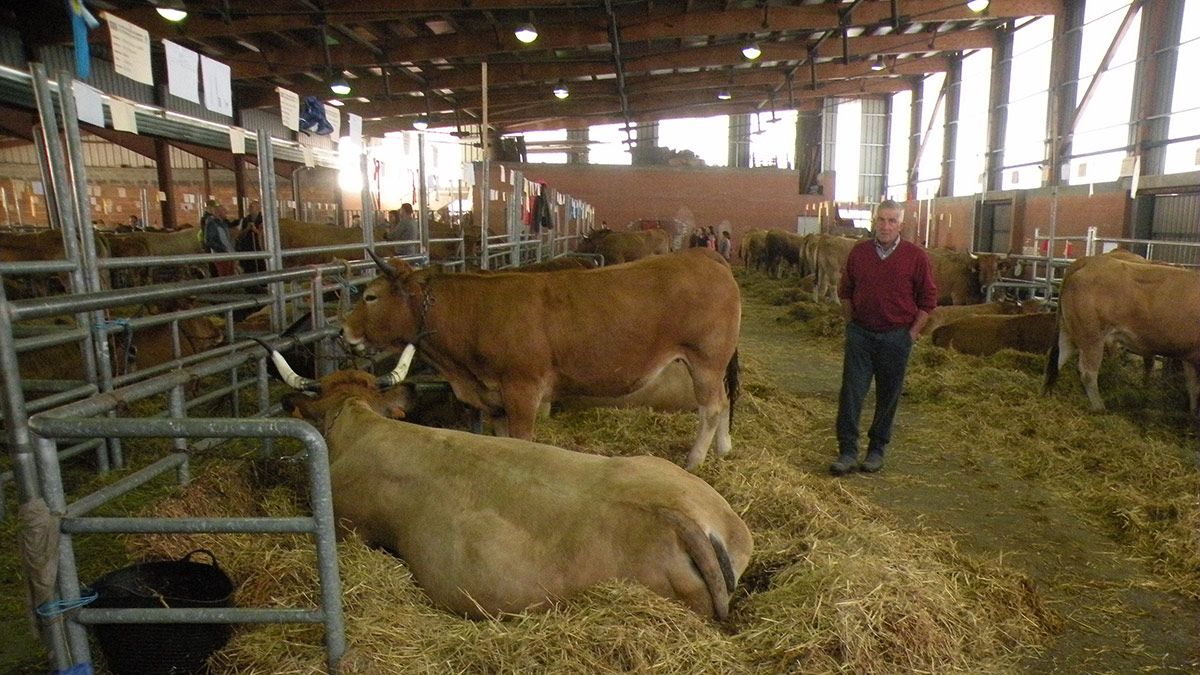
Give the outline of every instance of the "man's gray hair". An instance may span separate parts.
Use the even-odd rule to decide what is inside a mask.
[[[905,209],[904,205],[892,199],[886,199],[877,204],[875,211],[875,215],[878,215],[879,211],[885,209],[890,209],[897,210],[903,213]]]

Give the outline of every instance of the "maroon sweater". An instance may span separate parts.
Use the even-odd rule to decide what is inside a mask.
[[[894,251],[885,260],[879,260],[873,237],[854,246],[843,269],[838,291],[839,299],[852,301],[852,321],[871,331],[883,331],[910,327],[915,321],[919,309],[929,313],[935,308],[938,295],[928,257],[924,250],[913,243],[901,240]]]

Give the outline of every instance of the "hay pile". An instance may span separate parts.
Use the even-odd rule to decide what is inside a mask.
[[[826,462],[830,403],[790,396],[765,382],[765,367],[751,358],[745,365],[745,388],[734,431],[735,455],[721,461],[710,456],[701,472],[745,519],[756,537],[754,558],[741,582],[728,625],[709,622],[639,587],[614,581],[548,610],[475,623],[432,608],[399,560],[350,538],[339,545],[349,649],[342,670],[348,673],[468,672],[576,672],[753,673],[810,672],[1005,671],[1059,625],[1024,577],[960,553],[948,538],[897,527],[889,515],[850,495],[839,483],[808,471]],[[303,537],[224,535],[188,537],[164,536],[130,538],[137,555],[175,557],[199,546],[212,549],[239,587],[237,602],[244,606],[314,606],[317,592],[311,547]],[[606,455],[648,453],[682,462],[695,430],[695,416],[635,410],[589,410],[542,421],[538,440]],[[158,514],[239,512],[264,515],[302,513],[301,470],[294,465],[265,466],[248,463],[206,469],[191,486],[154,510]],[[243,626],[215,661],[215,672],[309,673],[319,671],[324,657],[320,626]]]

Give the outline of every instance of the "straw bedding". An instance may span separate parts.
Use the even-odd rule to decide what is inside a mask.
[[[469,622],[431,606],[399,559],[350,538],[338,544],[349,650],[341,666],[344,673],[713,672],[742,673],[819,672],[1009,672],[1062,626],[1029,579],[999,563],[962,553],[946,535],[900,526],[890,514],[846,491],[841,483],[807,471],[827,461],[834,402],[785,392],[770,383],[769,365],[744,352],[743,394],[735,418],[733,456],[708,460],[700,472],[743,517],[755,535],[755,555],[736,593],[731,618],[725,625],[705,621],[680,606],[622,581],[606,584],[543,611]],[[1165,414],[1093,416],[1083,409],[1077,389],[1046,399],[1036,396],[1041,361],[1008,352],[984,359],[953,354],[920,343],[914,355],[906,400],[931,421],[932,442],[972,448],[1005,448],[1031,478],[1059,483],[1162,571],[1162,584],[1179,593],[1200,587],[1196,471],[1188,465],[1176,418]],[[302,537],[221,535],[188,537],[162,536],[129,538],[139,557],[176,556],[198,546],[211,547],[239,586],[237,601],[242,606],[315,606],[318,593],[311,545]],[[197,468],[197,480],[153,508],[160,516],[186,513],[287,515],[305,512],[304,465],[270,460],[240,460]],[[655,454],[680,463],[695,431],[695,416],[636,410],[585,410],[540,421],[538,441],[603,455]],[[322,630],[319,626],[244,626],[213,662],[217,673],[312,673],[324,669]],[[836,349],[837,309],[787,299],[796,330]],[[747,293],[768,300],[781,286],[758,275],[742,280]],[[1124,375],[1109,372],[1108,389],[1115,393]],[[988,414],[961,415],[965,406]]]

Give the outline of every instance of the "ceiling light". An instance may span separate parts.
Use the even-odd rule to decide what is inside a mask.
[[[422,131],[428,128],[429,124],[428,118],[424,115],[420,115],[412,122],[412,127],[416,130]]]
[[[338,78],[330,83],[330,90],[335,94],[341,96],[348,95],[351,91],[351,87],[344,78]]]
[[[519,41],[527,44],[532,42],[537,39],[538,33],[535,27],[532,24],[526,23],[521,25],[515,30],[514,34]]]
[[[968,9],[976,13],[982,12],[987,9],[990,3],[989,0],[969,0],[966,4]]]
[[[178,22],[184,20],[188,15],[181,1],[175,0],[165,0],[156,7],[157,13],[166,20],[172,22]]]
[[[730,91],[725,89],[721,89],[717,94],[717,98],[720,100],[730,100],[732,97]]]
[[[885,63],[883,55],[877,55],[871,63],[870,68],[873,71],[882,71],[885,67]]]
[[[344,106],[343,101],[336,99],[331,99],[327,101],[330,105],[332,105],[336,107],[340,107]]]
[[[566,99],[569,95],[569,91],[565,83],[559,82],[553,90],[554,95],[559,99]]]
[[[757,43],[750,43],[743,47],[741,51],[745,58],[749,60],[753,60],[758,59],[762,52]]]

